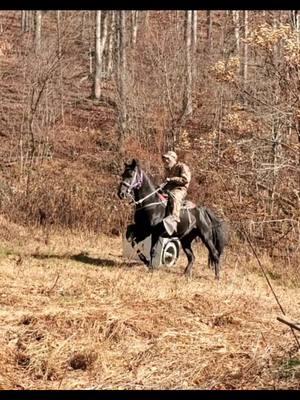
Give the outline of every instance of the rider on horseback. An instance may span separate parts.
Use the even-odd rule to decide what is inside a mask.
[[[191,179],[191,174],[190,169],[185,163],[177,161],[179,156],[173,151],[169,151],[161,157],[164,163],[165,171],[165,184],[164,188],[169,194],[169,201],[167,209],[169,212],[172,220],[171,224],[175,232],[177,228],[177,223],[180,222],[180,211],[182,203],[185,198],[187,194],[187,190],[189,186]],[[166,219],[170,219],[169,215]]]

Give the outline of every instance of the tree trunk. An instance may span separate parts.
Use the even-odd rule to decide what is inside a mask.
[[[248,46],[247,42],[248,34],[248,11],[246,10],[243,11],[244,23],[244,37],[243,56],[244,60],[243,71],[243,85],[245,90],[247,89],[248,69]]]
[[[278,68],[280,61],[281,57],[280,56],[280,42],[275,44],[274,45],[274,63]],[[276,29],[279,27],[280,20],[281,16],[281,11],[275,11],[273,15],[273,28]]]
[[[60,82],[60,87],[61,107],[61,115],[63,124],[64,126],[64,98],[63,94],[64,92],[63,87],[63,83],[62,64],[62,57],[61,38],[61,28],[60,15],[61,11],[57,10],[56,18],[57,20],[57,36],[58,56],[59,62]]]
[[[91,76],[93,73],[93,52],[94,34],[94,22],[92,19],[93,11],[89,11],[88,14],[89,38],[89,72]]]
[[[197,21],[198,13],[197,15],[197,10],[193,10],[195,11],[192,11],[192,28],[193,30],[192,41],[193,55],[196,52],[197,48],[197,25],[198,27]]]
[[[297,42],[299,46],[299,37],[300,19],[300,15],[298,11],[299,10],[292,10],[291,13],[292,26],[297,33]]]
[[[86,22],[85,24],[86,16],[86,11],[82,11],[82,17],[81,32],[81,40],[83,44],[85,41],[85,28]]]
[[[131,11],[131,20],[132,24],[131,31],[131,45],[134,47],[136,43],[137,36],[138,24],[138,11]]]
[[[182,102],[182,107],[177,118],[172,121],[172,147],[174,148],[180,141],[180,128],[183,124],[186,118],[191,115],[193,110],[192,105],[192,33],[193,35],[192,26],[192,11],[185,11],[184,28],[185,59],[185,83]]]
[[[98,10],[96,12],[96,24],[95,47],[95,66],[94,89],[94,95],[96,99],[100,99],[101,95],[101,83],[102,73],[103,53],[107,37],[107,12],[104,12],[103,19],[103,28],[102,25],[102,11]]]
[[[239,34],[240,28],[240,12],[238,11],[232,11],[233,20],[234,24],[234,30],[236,46],[236,53],[239,54],[240,48],[240,32]]]
[[[40,53],[41,45],[41,34],[42,16],[42,12],[41,10],[37,10],[36,12],[35,10],[35,51],[37,55]]]
[[[26,11],[24,10],[22,10],[21,13],[21,29],[23,33],[25,30],[25,15]]]
[[[282,136],[280,131],[280,127],[278,121],[274,120],[273,119],[272,134],[272,162],[273,166],[272,175],[272,187],[270,199],[270,208],[269,212],[271,217],[273,214],[274,208],[274,204],[276,193],[278,177],[279,163],[281,157],[282,145]]]
[[[208,52],[210,52],[212,44],[212,15],[210,10],[208,10],[206,11],[207,23],[207,46]]]
[[[116,32],[115,25],[115,11],[111,11],[110,14],[110,19],[108,43],[107,65],[107,73],[108,77],[111,77],[113,70],[113,62],[114,56],[113,58],[114,50],[114,40]]]
[[[117,78],[117,85],[119,96],[119,125],[120,129],[119,136],[119,143],[121,148],[123,140],[126,133],[127,127],[127,111],[125,90],[126,78],[126,20],[125,11],[119,11],[118,26],[118,49],[117,54],[118,58],[116,80]]]
[[[192,32],[192,11],[186,11],[186,22],[185,20],[186,28],[186,41],[185,45],[186,55],[186,81],[184,101],[184,107],[183,105],[184,112],[184,116],[189,116],[192,112],[192,50],[191,46]]]
[[[3,29],[2,18],[2,14],[1,12],[0,19],[0,33],[3,33]]]
[[[149,17],[150,11],[144,11],[143,13],[145,16],[144,25],[145,23],[145,28],[146,32],[148,30],[149,20],[150,18]]]
[[[27,14],[27,23],[29,32],[32,32],[33,30],[33,20],[34,22],[33,15],[34,11],[28,11]]]
[[[22,10],[21,13],[21,28],[23,32],[27,32],[32,30],[32,11],[26,10]]]
[[[192,67],[192,76],[194,79],[197,73],[197,60],[196,56],[197,52],[197,19],[198,15],[197,14],[197,10],[193,10],[195,11],[192,11],[192,40],[191,51],[192,55],[191,59]]]

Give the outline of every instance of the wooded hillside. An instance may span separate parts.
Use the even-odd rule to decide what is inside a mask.
[[[128,222],[132,208],[117,199],[116,190],[124,159],[139,158],[144,167],[159,183],[162,170],[160,158],[163,151],[174,148],[190,166],[194,175],[189,197],[196,202],[209,206],[230,223],[232,241],[237,245],[245,240],[244,231],[248,234],[255,246],[291,268],[298,268],[296,261],[299,247],[300,118],[299,75],[300,69],[299,14],[295,11],[32,11],[0,11],[0,56],[1,70],[0,137],[1,143],[0,166],[0,212],[17,223],[66,226],[110,234],[119,234]]]

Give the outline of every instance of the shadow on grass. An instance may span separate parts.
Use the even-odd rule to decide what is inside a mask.
[[[30,256],[34,258],[43,260],[46,259],[54,259],[69,260],[73,260],[82,263],[95,266],[108,267],[133,267],[142,264],[134,261],[122,260],[115,260],[103,258],[98,258],[90,257],[86,252],[82,252],[74,255],[70,255],[64,254],[66,255],[50,254],[31,254]]]

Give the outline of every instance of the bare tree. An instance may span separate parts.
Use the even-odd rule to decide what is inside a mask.
[[[197,10],[193,10],[192,13],[192,29],[193,33],[192,38],[192,42],[193,54],[196,51],[197,47],[197,29],[198,25],[197,21],[198,17]]]
[[[0,19],[0,33],[3,33],[3,29],[2,18],[2,14],[1,12]]]
[[[273,214],[274,208],[275,197],[277,189],[278,173],[280,169],[280,165],[282,145],[282,137],[280,119],[279,121],[274,114],[272,124],[272,137],[271,141],[272,145],[272,186],[270,196],[270,207],[269,212],[270,216]]]
[[[137,36],[138,24],[138,20],[139,12],[134,10],[132,11],[131,12],[131,45],[134,47],[136,43]]]
[[[192,20],[192,11],[186,11],[185,28],[185,38],[186,60],[186,81],[184,97],[183,104],[183,117],[189,116],[192,112],[192,27],[193,29]]]
[[[41,10],[37,10],[36,12],[35,10],[35,48],[36,54],[39,54],[41,47],[41,35],[42,17],[42,12]]]
[[[23,32],[33,31],[32,30],[33,21],[32,23],[33,18],[32,15],[33,11],[27,10],[22,10],[21,13],[21,28]]]
[[[240,11],[237,11],[233,10],[232,12],[234,27],[235,42],[236,46],[236,50],[237,54],[239,54],[240,48]]]
[[[102,22],[102,11],[97,10],[95,15],[96,19],[95,47],[95,66],[94,89],[94,95],[96,99],[100,99],[101,95],[101,86],[103,55],[104,49],[107,37],[107,12],[104,13]]]
[[[61,115],[63,123],[64,125],[64,97],[63,82],[62,63],[62,53],[61,34],[61,24],[60,17],[61,11],[57,10],[56,16],[57,28],[57,42],[58,52],[59,66],[60,84],[60,88],[61,108]]]
[[[147,30],[148,28],[150,16],[149,17],[150,11],[145,11],[143,14],[145,15],[144,20],[145,29]]]
[[[243,62],[244,60],[243,69],[243,83],[245,90],[247,86],[248,72],[248,45],[247,41],[248,35],[248,11],[246,10],[243,11],[244,25],[244,37],[243,56]]]
[[[89,58],[89,72],[91,76],[93,73],[93,46],[95,41],[94,38],[94,27],[95,25],[92,17],[93,15],[93,11],[89,11],[88,14],[88,24],[89,30],[88,28],[89,34],[89,39],[88,37],[89,45],[89,52],[88,50]]]
[[[212,40],[212,14],[211,10],[207,10],[206,13],[206,19],[207,37],[207,46],[209,52],[211,50]]]
[[[122,147],[122,141],[126,131],[127,127],[127,113],[126,94],[125,96],[126,88],[126,78],[127,74],[126,67],[127,62],[126,57],[126,20],[125,11],[119,11],[118,15],[117,30],[117,59],[116,78],[118,91],[119,117],[119,121],[120,133],[119,131],[120,138],[119,142]]]
[[[107,62],[106,72],[108,77],[111,77],[113,70],[113,66],[114,56],[113,58],[115,40],[116,30],[116,22],[115,24],[116,18],[116,11],[110,11],[110,20],[108,25],[109,27],[108,35],[107,56],[106,58]]]
[[[86,11],[82,11],[82,21],[81,28],[82,26],[81,33],[81,39],[83,43],[85,39],[85,33],[86,17]]]

